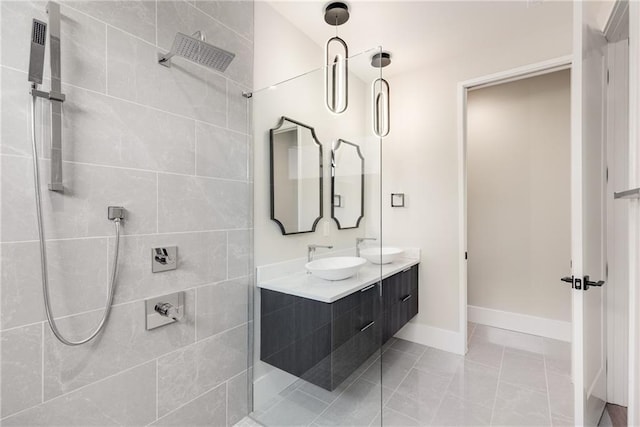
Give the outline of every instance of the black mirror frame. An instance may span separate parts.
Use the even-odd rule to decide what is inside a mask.
[[[284,116],[282,116],[279,121],[278,125],[274,128],[271,128],[269,132],[270,138],[270,205],[270,219],[277,223],[283,235],[291,235],[315,232],[318,223],[323,217],[323,155],[322,146],[317,137],[314,128],[297,121]],[[311,230],[304,231],[288,232],[285,229],[284,225],[275,217],[274,180],[274,146],[274,132],[282,127],[285,121],[287,121],[306,128],[310,130],[314,141],[318,145],[319,153],[319,214],[312,226]]]
[[[331,154],[331,201],[332,199],[331,208],[331,217],[336,223],[339,230],[358,228],[360,223],[364,216],[364,194],[365,190],[364,186],[365,164],[365,160],[360,149],[360,146],[342,139],[338,139],[335,145],[332,149]],[[339,148],[341,144],[347,144],[355,147],[358,155],[361,159],[361,192],[360,215],[357,220],[355,225],[352,227],[342,227],[335,215],[335,207],[333,202],[335,195],[335,151]]]

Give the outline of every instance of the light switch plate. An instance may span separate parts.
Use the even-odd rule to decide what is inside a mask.
[[[164,247],[152,248],[151,252],[152,272],[155,273],[173,270],[177,269],[177,246],[170,246],[168,247]]]

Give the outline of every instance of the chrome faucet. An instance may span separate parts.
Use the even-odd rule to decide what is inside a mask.
[[[311,262],[313,259],[313,253],[314,255],[316,249],[319,248],[324,248],[331,249],[334,247],[330,245],[321,245],[311,244],[309,245],[308,246],[308,262]]]
[[[357,239],[356,237],[356,256],[359,257],[360,257],[360,244],[365,241],[370,240],[378,240],[375,238],[362,238],[358,237]]]

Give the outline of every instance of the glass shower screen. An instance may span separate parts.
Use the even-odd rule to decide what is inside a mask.
[[[250,412],[253,419],[266,426],[303,425],[380,425],[382,396],[381,361],[384,327],[380,266],[357,256],[360,249],[382,247],[381,139],[374,131],[375,112],[372,86],[382,75],[382,68],[372,68],[371,57],[381,49],[376,48],[348,57],[348,85],[330,89],[334,92],[348,87],[348,109],[336,115],[325,106],[326,69],[320,68],[254,92],[247,99],[247,107],[253,117],[253,127],[249,132],[253,137],[254,231],[253,239],[255,276],[249,303],[251,312],[249,376]]]

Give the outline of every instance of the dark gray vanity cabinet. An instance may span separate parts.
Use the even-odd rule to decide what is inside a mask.
[[[418,265],[415,265],[383,280],[383,314],[382,343],[387,341],[418,313]]]
[[[260,359],[265,362],[328,390],[333,390],[356,370],[386,341],[417,313],[417,265],[383,280],[383,298],[379,297],[379,287],[375,284],[355,292],[332,303],[326,303],[266,289],[261,289]]]

